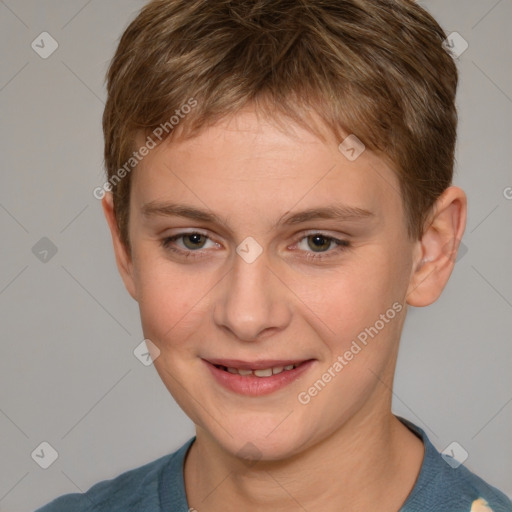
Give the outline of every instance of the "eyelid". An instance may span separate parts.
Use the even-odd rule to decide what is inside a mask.
[[[305,230],[301,232],[297,236],[303,237],[318,234],[328,238],[336,239],[341,241],[342,239],[339,237],[349,237],[348,233],[344,233],[330,234],[333,233],[328,230],[318,229],[308,229],[310,230]]]
[[[181,228],[176,228],[172,230],[166,230],[165,233],[169,233],[164,236],[164,238],[169,238],[175,236],[195,233],[210,237],[209,235],[209,231],[205,229],[201,228],[197,228],[193,227],[189,228],[183,228],[179,227]]]

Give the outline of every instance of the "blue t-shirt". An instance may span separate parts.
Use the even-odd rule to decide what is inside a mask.
[[[126,472],[113,479],[100,482],[96,484],[83,494],[68,494],[60,497],[39,509],[35,512],[188,512],[196,510],[189,507],[186,497],[183,472],[184,461],[188,450],[194,441],[195,437],[184,444],[179,450],[140,467]],[[455,468],[447,462],[431,443],[423,430],[406,420],[399,419],[422,439],[425,447],[425,453],[419,476],[409,496],[399,512],[512,512],[512,502],[501,492],[485,482],[462,465]]]

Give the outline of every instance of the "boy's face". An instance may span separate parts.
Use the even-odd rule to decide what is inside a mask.
[[[250,442],[257,455],[267,459],[282,459],[312,446],[351,421],[389,413],[391,383],[399,337],[405,314],[405,299],[410,285],[416,246],[408,237],[397,177],[381,159],[367,150],[352,162],[337,149],[340,141],[322,142],[308,131],[294,125],[295,135],[288,134],[249,111],[207,129],[193,139],[166,143],[148,153],[132,176],[129,234],[133,253],[124,282],[139,304],[144,334],[161,350],[154,364],[166,386],[197,427],[234,455]],[[211,362],[244,369],[304,363],[296,369],[267,377],[236,375],[214,367]],[[169,214],[171,206],[199,210],[219,218],[222,222]],[[321,215],[296,217],[299,212],[337,208],[341,216],[332,218]],[[167,243],[163,241],[179,234],[185,235]],[[336,244],[334,238],[349,245]]]

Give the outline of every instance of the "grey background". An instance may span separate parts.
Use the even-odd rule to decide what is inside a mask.
[[[105,95],[103,78],[120,34],[144,2],[137,0],[80,1],[0,0],[0,40],[2,51],[0,82],[2,165],[0,193],[1,264],[0,271],[1,348],[0,367],[0,511],[22,512],[32,510],[60,494],[84,491],[95,483],[173,451],[193,434],[193,427],[168,394],[152,366],[144,367],[132,353],[143,338],[136,303],[128,296],[117,273],[107,227],[92,190],[103,182],[101,117]],[[504,196],[512,185],[512,109],[511,38],[512,0],[435,0],[421,2],[435,15],[447,32],[458,31],[470,46],[458,59],[461,78],[459,93],[460,120],[456,183],[466,190],[470,199],[468,225],[463,242],[467,252],[458,260],[451,280],[441,300],[426,309],[410,311],[403,336],[394,396],[394,411],[424,428],[440,451],[455,440],[470,454],[465,464],[512,497],[512,345],[511,341],[512,319],[512,201]],[[48,31],[60,46],[48,59],[42,59],[30,46],[42,31]],[[51,444],[60,456],[44,471],[30,456],[43,440]],[[41,262],[31,249],[45,236],[58,248]]]

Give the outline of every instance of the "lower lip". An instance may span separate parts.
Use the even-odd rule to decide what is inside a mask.
[[[312,366],[314,360],[306,361],[296,368],[291,370],[284,370],[283,372],[267,377],[258,377],[253,375],[243,376],[237,374],[233,374],[218,368],[212,364],[203,360],[218,383],[227,389],[236,393],[249,396],[261,396],[270,394],[284,387],[300,377]]]

